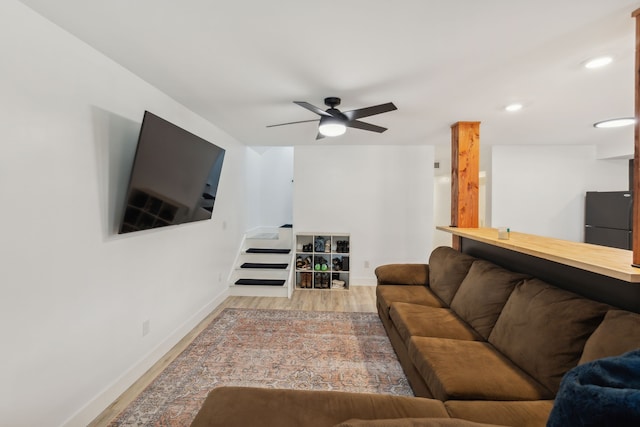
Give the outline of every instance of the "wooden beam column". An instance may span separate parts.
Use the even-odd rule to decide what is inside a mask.
[[[633,193],[633,208],[632,233],[633,267],[640,267],[640,173],[638,172],[640,165],[640,124],[638,120],[640,116],[640,21],[640,9],[636,9],[632,14],[636,21],[635,81],[635,118],[636,120],[634,134],[634,142],[633,185],[632,189]]]
[[[451,126],[452,132],[451,189],[451,227],[477,228],[479,224],[479,132],[480,122],[457,122]],[[460,250],[460,238],[454,234],[452,244],[454,249]]]

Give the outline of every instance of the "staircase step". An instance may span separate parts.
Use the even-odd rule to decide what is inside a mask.
[[[289,254],[292,250],[288,249],[266,248],[250,248],[245,251],[248,253],[265,253],[284,254]]]
[[[241,268],[254,268],[275,269],[285,269],[289,266],[288,265],[287,263],[252,263],[247,262],[247,263],[242,263]]]
[[[282,286],[285,284],[285,280],[278,280],[256,279],[240,279],[235,282],[236,285],[244,285],[267,286]]]

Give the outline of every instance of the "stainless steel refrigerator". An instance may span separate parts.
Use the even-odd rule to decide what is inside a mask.
[[[585,215],[585,242],[600,245],[631,250],[632,246],[632,220],[633,200],[631,191],[616,191],[612,192],[586,192]]]

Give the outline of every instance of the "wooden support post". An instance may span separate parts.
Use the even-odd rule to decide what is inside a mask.
[[[451,189],[451,226],[470,228],[477,228],[479,223],[479,132],[480,122],[458,122],[451,126],[452,132]],[[460,238],[454,235],[452,245],[454,249],[460,250]]]
[[[638,173],[640,165],[640,125],[639,121],[640,113],[640,22],[640,8],[632,12],[632,16],[636,21],[636,40],[635,63],[635,118],[636,120],[634,134],[634,144],[633,185],[632,189],[633,193],[633,209],[632,232],[633,267],[640,267],[640,173]]]

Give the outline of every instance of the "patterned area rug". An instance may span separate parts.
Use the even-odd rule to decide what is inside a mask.
[[[414,396],[376,313],[305,312],[299,311],[269,310],[225,309],[110,425],[115,426],[189,426],[209,391],[216,386],[228,385],[313,390],[335,390]]]

